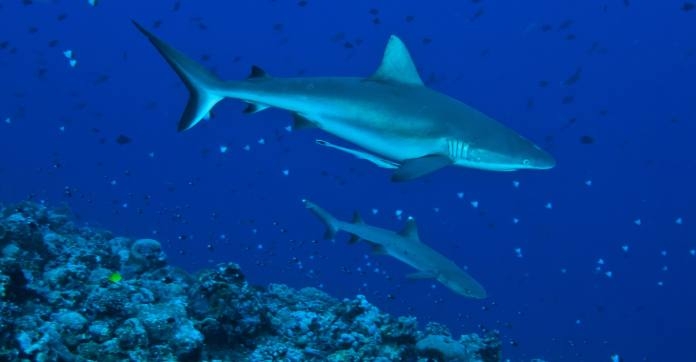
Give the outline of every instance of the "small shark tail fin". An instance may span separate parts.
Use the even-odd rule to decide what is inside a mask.
[[[338,220],[335,218],[325,210],[308,200],[304,199],[303,201],[307,209],[308,209],[322,221],[326,227],[326,230],[324,236],[325,239],[334,239],[336,234],[339,230],[338,224]]]
[[[213,107],[224,98],[218,91],[219,87],[223,82],[209,71],[202,66],[154,35],[134,20],[133,23],[150,41],[182,80],[190,92],[190,97],[178,125],[178,130],[182,131],[190,129],[207,116]]]

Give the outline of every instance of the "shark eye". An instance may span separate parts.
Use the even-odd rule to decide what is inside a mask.
[[[522,164],[526,166],[528,166],[530,163],[529,159],[523,159]]]

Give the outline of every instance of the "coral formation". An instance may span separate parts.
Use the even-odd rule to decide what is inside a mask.
[[[77,227],[64,211],[53,210],[35,203],[23,203],[0,210],[0,352],[0,361],[21,360],[52,361],[119,361],[123,360],[150,361],[421,361],[497,361],[501,359],[499,338],[494,334],[483,337],[473,334],[454,339],[444,327],[433,324],[421,332],[414,317],[394,317],[380,311],[361,294],[352,299],[338,300],[315,288],[295,290],[283,285],[254,286],[248,282],[237,264],[228,263],[191,275],[168,264],[159,242],[151,239],[134,240],[89,227]]]

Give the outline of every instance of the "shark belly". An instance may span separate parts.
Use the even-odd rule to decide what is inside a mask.
[[[347,119],[339,117],[330,117],[319,115],[302,115],[312,121],[322,130],[335,136],[357,145],[372,153],[394,161],[401,161],[436,153],[442,150],[441,142],[436,138],[411,137],[371,126],[371,122],[363,119]]]

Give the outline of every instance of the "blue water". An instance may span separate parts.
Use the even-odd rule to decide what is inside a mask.
[[[552,361],[607,361],[616,353],[626,361],[696,360],[696,350],[690,345],[696,336],[696,289],[696,202],[693,139],[696,134],[696,12],[684,1],[456,1],[442,2],[353,0],[344,2],[308,0],[303,7],[296,1],[102,1],[94,8],[85,1],[0,1],[0,201],[11,202],[29,199],[71,207],[79,221],[134,237],[154,237],[165,245],[171,262],[192,272],[225,261],[237,261],[254,284],[285,283],[295,287],[315,286],[342,298],[361,293],[386,312],[444,323],[456,333],[500,329],[506,357],[514,361],[540,357]],[[130,24],[131,17],[226,79],[243,79],[255,63],[274,76],[368,76],[377,66],[390,33],[403,38],[428,86],[466,102],[532,139],[554,155],[559,163],[553,170],[500,173],[450,168],[408,183],[391,183],[389,171],[314,144],[316,138],[346,144],[317,130],[287,131],[292,118],[278,109],[244,116],[242,102],[226,101],[215,108],[213,119],[181,134],[175,128],[188,94],[184,87],[146,39]],[[410,269],[394,259],[371,255],[367,245],[322,240],[323,227],[300,203],[305,196],[344,220],[358,209],[367,223],[398,231],[407,215],[417,218],[421,239],[469,270],[487,289],[491,297],[483,301],[462,299],[439,284],[405,279]],[[72,50],[75,67],[71,67],[65,51]]]

